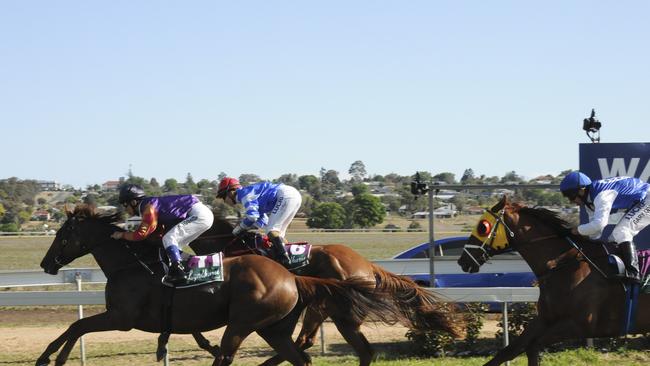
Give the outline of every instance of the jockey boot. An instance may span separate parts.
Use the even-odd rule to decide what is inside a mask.
[[[187,275],[184,270],[184,268],[180,262],[172,262],[169,268],[169,273],[165,276],[164,281],[168,283],[175,284],[180,284],[184,283],[187,279]]]
[[[638,259],[636,250],[634,242],[629,241],[619,243],[619,247],[618,247],[621,258],[626,267],[625,278],[631,283],[640,283],[640,279]]]
[[[273,245],[276,260],[284,266],[288,268],[291,263],[289,255],[287,254],[284,246],[284,242],[280,236],[269,235],[269,239]]]
[[[187,280],[187,276],[181,263],[181,259],[180,252],[179,248],[175,245],[171,245],[165,249],[171,264],[169,268],[168,274],[165,276],[164,281],[173,284],[177,284],[185,282]]]

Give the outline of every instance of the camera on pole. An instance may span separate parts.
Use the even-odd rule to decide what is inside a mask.
[[[429,189],[426,183],[422,182],[421,179],[419,172],[417,172],[416,171],[415,178],[411,183],[411,193],[415,196],[416,200],[418,196],[423,195],[427,193]]]
[[[592,110],[590,118],[585,118],[583,121],[583,129],[587,135],[590,139],[592,143],[600,143],[600,130],[602,123],[595,118],[595,109]]]

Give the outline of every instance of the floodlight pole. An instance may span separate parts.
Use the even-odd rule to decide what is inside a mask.
[[[430,184],[428,191],[428,203],[429,213],[428,217],[429,221],[429,266],[430,270],[429,287],[435,287],[435,265],[434,261],[435,257],[435,252],[434,227],[434,210],[433,206],[434,198],[433,199],[435,189],[432,189],[432,184]]]

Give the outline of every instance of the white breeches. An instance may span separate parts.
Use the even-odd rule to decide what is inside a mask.
[[[188,213],[187,218],[173,227],[164,235],[162,240],[165,248],[174,245],[178,246],[180,248],[187,245],[194,240],[211,227],[214,219],[212,211],[201,202],[196,202],[192,207]]]
[[[299,192],[294,187],[286,185],[283,185],[278,188],[276,204],[271,212],[268,213],[269,218],[269,222],[266,228],[266,233],[273,231],[279,232],[280,236],[284,238],[288,227],[291,222],[300,208],[302,202],[302,198]]]

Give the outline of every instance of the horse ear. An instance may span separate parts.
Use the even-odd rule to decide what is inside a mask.
[[[68,219],[72,217],[73,216],[73,212],[70,208],[68,204],[66,203],[63,208],[64,211]]]
[[[497,204],[491,208],[492,213],[493,212],[497,212],[503,210],[503,209],[507,204],[508,203],[506,194],[505,196],[504,194],[503,196]]]

